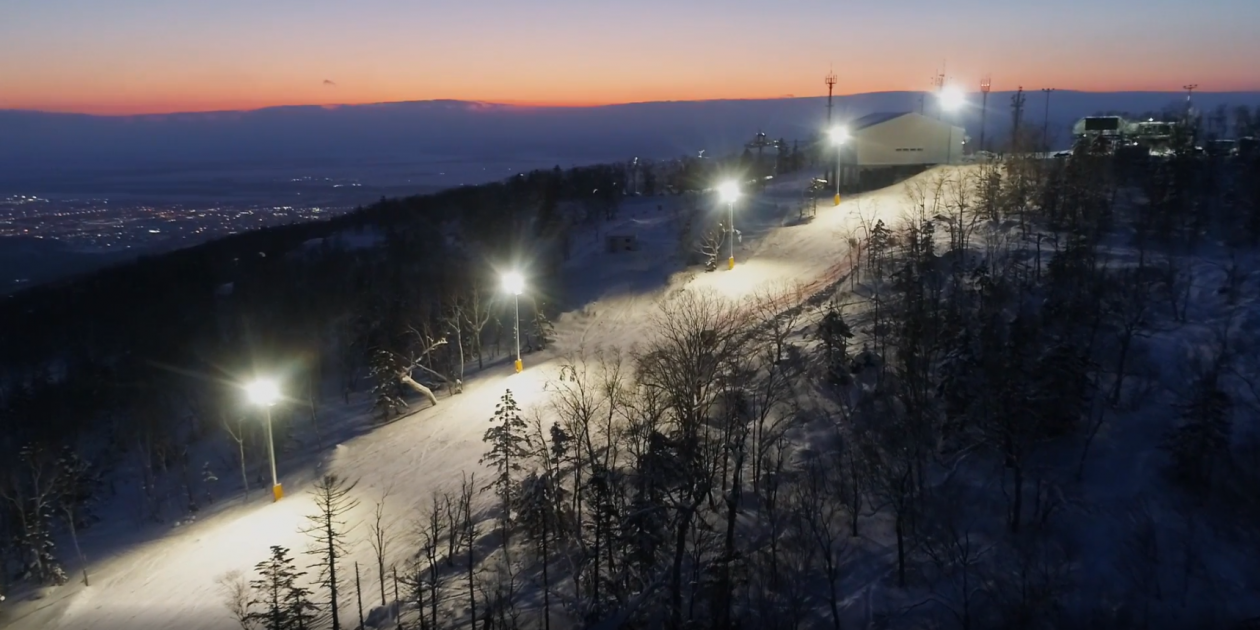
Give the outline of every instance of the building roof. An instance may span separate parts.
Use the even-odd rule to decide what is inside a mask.
[[[910,114],[911,112],[877,112],[856,119],[850,126],[851,131],[854,131],[870,127]]]

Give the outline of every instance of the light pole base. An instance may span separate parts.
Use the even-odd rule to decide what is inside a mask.
[[[273,502],[277,502],[283,498],[284,496],[283,488],[281,484],[274,484],[273,487]]]
[[[523,365],[522,360],[518,359],[515,362],[515,372],[518,373],[522,372],[523,368]]]
[[[837,192],[834,196],[834,205],[839,207],[840,203],[840,196]]]
[[[735,260],[733,256],[728,259],[728,270],[733,270],[733,269],[735,265]]]

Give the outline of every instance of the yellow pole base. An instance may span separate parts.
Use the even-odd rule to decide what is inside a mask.
[[[735,265],[735,259],[731,256],[728,260],[728,270],[733,270],[733,269]]]
[[[834,195],[834,205],[836,206],[840,205],[840,196],[838,193]]]
[[[515,363],[515,371],[518,373],[522,372],[523,368],[523,365],[522,360],[516,360]]]
[[[283,498],[284,494],[283,489],[281,484],[277,484],[273,486],[273,501],[277,502]]]

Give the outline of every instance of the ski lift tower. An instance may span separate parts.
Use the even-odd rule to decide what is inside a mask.
[[[754,137],[752,141],[745,144],[745,148],[749,150],[756,149],[756,160],[758,167],[761,163],[763,149],[769,147],[779,150],[781,143],[777,140],[769,140],[767,136],[764,132],[759,131]],[[759,186],[764,187],[764,178],[758,177]]]

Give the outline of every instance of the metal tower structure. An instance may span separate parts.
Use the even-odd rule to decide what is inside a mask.
[[[1053,88],[1044,88],[1041,90],[1045,95],[1042,146],[1045,151],[1049,152],[1048,137],[1048,125],[1050,98],[1051,93],[1056,90]]]
[[[980,81],[980,89],[982,93],[982,99],[981,124],[979,146],[981,151],[987,150],[985,142],[986,119],[987,109],[987,101],[991,86],[991,78],[987,75]]]
[[[942,117],[942,104],[940,98],[945,82],[945,74],[942,72],[935,75],[932,80],[938,97],[937,104],[937,118],[939,121]]]
[[[1011,142],[1012,151],[1018,150],[1020,126],[1025,104],[1025,98],[1022,87],[1023,86],[1019,86],[1015,95],[1011,96],[1011,101],[1013,113],[1013,121]]]
[[[827,114],[827,126],[828,130],[832,127],[833,94],[834,88],[837,82],[837,77],[832,68],[824,79],[828,89]],[[834,155],[831,160],[831,165],[827,174],[827,178],[829,182],[834,182],[837,175],[838,164]]]

